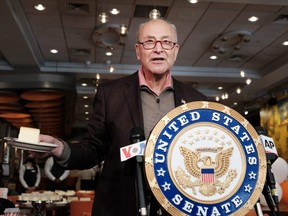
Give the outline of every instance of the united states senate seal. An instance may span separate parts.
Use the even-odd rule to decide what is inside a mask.
[[[256,131],[246,119],[236,111],[228,107],[214,102],[198,101],[181,105],[172,110],[158,122],[152,131],[147,141],[145,152],[145,174],[153,194],[165,210],[174,216],[191,215],[196,216],[245,215],[254,207],[262,192],[266,177],[266,157],[264,148]]]

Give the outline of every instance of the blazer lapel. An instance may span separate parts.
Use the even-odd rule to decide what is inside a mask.
[[[175,105],[176,107],[181,105],[186,102],[186,98],[183,98],[184,94],[185,96],[185,92],[183,92],[183,90],[179,85],[178,81],[173,78],[174,95],[175,96],[174,101],[175,99]]]
[[[135,73],[127,79],[125,79],[126,85],[126,87],[123,92],[124,94],[124,99],[128,108],[132,122],[134,127],[139,127],[144,128],[143,118],[142,113],[141,98],[140,93],[138,76],[138,72]]]

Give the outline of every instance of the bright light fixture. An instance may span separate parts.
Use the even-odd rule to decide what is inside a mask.
[[[45,6],[41,4],[38,4],[34,6],[35,9],[39,11],[42,11],[46,9],[46,7]]]
[[[115,69],[113,66],[110,66],[109,69],[110,73],[113,73]]]
[[[255,16],[251,16],[250,18],[247,19],[251,22],[254,22],[258,21],[259,18]]]
[[[122,35],[126,35],[127,33],[127,27],[123,24],[121,25],[120,26],[120,34]]]
[[[246,78],[246,84],[249,85],[250,85],[252,81],[249,77],[247,80]]]
[[[51,49],[50,52],[54,54],[58,53],[58,50],[56,49]]]
[[[100,13],[98,19],[101,23],[105,23],[108,22],[109,17],[105,12],[101,12],[103,13]]]
[[[187,0],[188,2],[194,4],[198,2],[198,0]]]
[[[120,10],[116,9],[118,8],[114,8],[109,11],[109,12],[114,15],[116,15],[120,13]]]
[[[156,9],[152,9],[149,14],[149,18],[152,19],[159,19],[161,16],[160,12],[158,12],[160,11]]]
[[[239,86],[236,90],[237,94],[240,94],[241,92],[241,88]]]
[[[229,95],[227,92],[223,93],[221,96],[222,100],[228,99]]]

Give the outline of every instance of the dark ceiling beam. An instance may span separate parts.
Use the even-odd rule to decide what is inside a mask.
[[[137,71],[140,65],[116,64],[111,65],[107,64],[91,64],[87,65],[83,63],[78,63],[56,62],[46,62],[44,66],[40,67],[42,72],[50,72],[71,73],[75,73],[92,74],[101,73],[101,76],[106,78],[113,79],[115,74],[122,75],[128,75],[133,73]],[[207,79],[206,81],[216,82],[217,80],[222,81],[224,79],[228,81],[235,82],[235,80],[243,81],[239,74],[240,74],[240,69],[236,68],[220,68],[198,67],[178,66],[174,66],[172,70],[172,74],[177,77],[193,77],[194,80],[201,79]],[[260,78],[258,71],[254,70],[245,70],[246,74],[251,78],[257,79]],[[115,70],[112,74],[109,70],[109,66],[114,66]],[[210,78],[213,77],[213,79]]]
[[[0,50],[7,61],[9,65],[13,67],[14,71],[20,70],[21,66],[21,72],[32,71],[36,72],[40,72],[40,66],[43,62],[42,55],[31,30],[26,17],[18,0],[2,0],[0,3]],[[17,53],[17,55],[14,54]]]

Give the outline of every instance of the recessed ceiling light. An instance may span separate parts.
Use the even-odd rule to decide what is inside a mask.
[[[220,86],[219,85],[218,90],[222,90],[223,88],[224,87]]]
[[[104,54],[107,56],[112,56],[113,54],[113,53],[109,51]]]
[[[87,86],[87,83],[81,83],[82,86]]]
[[[211,58],[210,59],[214,60],[218,58],[217,56],[213,55],[209,57]]]
[[[255,16],[251,16],[250,18],[247,19],[251,22],[254,22],[258,21],[259,18]]]
[[[83,99],[88,99],[88,96],[83,96]]]
[[[233,103],[235,106],[239,104],[236,102]]]
[[[250,85],[252,81],[249,77],[247,80],[246,78],[246,84],[249,85]]]
[[[288,41],[284,41],[282,44],[282,45],[287,46],[288,46]]]
[[[46,7],[45,6],[41,4],[38,4],[34,6],[35,9],[39,11],[42,11],[46,9]]]
[[[109,69],[110,73],[113,73],[115,69],[113,66],[110,66]]]
[[[194,4],[198,2],[198,0],[187,0],[188,2]]]
[[[109,11],[109,12],[114,15],[116,15],[120,13],[120,10],[116,9],[118,8],[114,8]]]
[[[237,94],[240,94],[241,92],[241,88],[239,86],[236,90]]]
[[[58,53],[58,50],[56,49],[51,49],[50,52],[54,54]]]

